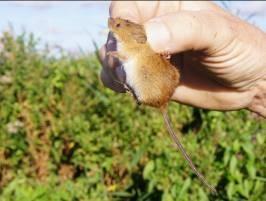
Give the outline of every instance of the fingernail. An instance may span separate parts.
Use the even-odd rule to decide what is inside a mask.
[[[149,21],[146,23],[144,25],[147,37],[148,42],[153,50],[157,52],[161,52],[166,51],[168,45],[170,41],[170,33],[168,29],[164,23],[159,19],[154,19],[150,21]]]

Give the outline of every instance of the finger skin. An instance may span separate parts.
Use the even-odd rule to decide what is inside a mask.
[[[265,118],[266,118],[266,75],[263,80],[262,80],[257,84],[256,91],[256,96],[255,94],[254,98],[248,106],[248,109]]]
[[[208,109],[217,110],[235,110],[239,109],[244,108],[251,102],[256,94],[256,90],[250,91],[240,92],[240,93],[228,88],[219,86],[220,87],[213,87],[213,89],[204,90],[200,90],[189,87],[185,85],[181,85],[177,87],[173,95],[172,100],[177,101],[177,102],[197,107]]]
[[[233,40],[229,37],[233,37],[232,30],[226,20],[222,17],[216,13],[209,11],[181,11],[179,12],[170,14],[159,17],[154,18],[144,24],[147,36],[148,41],[151,46],[155,52],[164,53],[162,52],[177,53],[190,50],[199,51],[207,50],[211,51],[217,47],[219,47],[228,41]],[[221,27],[223,27],[223,31],[221,32]]]
[[[134,22],[143,24],[145,22],[155,17],[162,16],[171,13],[177,12],[181,10],[190,11],[208,10],[217,12],[222,13],[227,13],[218,6],[212,2],[200,1],[194,2],[196,1],[112,1],[109,10],[109,15],[114,18],[117,17],[130,20]]]
[[[137,23],[144,24],[145,29],[149,43],[155,52],[164,53],[182,53],[186,58],[182,63],[181,70],[181,83],[176,89],[174,94],[172,100],[182,103],[208,109],[227,110],[233,110],[243,108],[247,108],[258,113],[265,113],[266,104],[261,99],[266,95],[261,95],[261,89],[258,89],[258,85],[262,80],[266,80],[266,35],[262,31],[230,14],[211,2],[179,1],[167,2],[169,1],[152,1],[148,2],[136,1],[112,1],[110,8],[110,16],[123,18]],[[104,59],[106,64],[103,70],[108,74],[115,73],[121,66],[118,62],[108,57]],[[200,54],[191,56],[189,52],[201,53]],[[109,79],[112,77],[103,75],[104,79]],[[112,51],[108,49],[109,41],[106,46],[106,51]],[[185,62],[188,60],[194,62]],[[111,89],[110,84],[110,80],[108,84]]]
[[[129,20],[133,22],[142,24],[152,18],[156,16],[158,16],[166,14],[170,12],[174,12],[179,10],[180,8],[180,3],[177,1],[125,1],[112,1],[109,11],[111,17],[115,18],[117,17]]]

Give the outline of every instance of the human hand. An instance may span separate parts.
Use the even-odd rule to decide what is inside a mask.
[[[266,34],[255,27],[226,12],[212,2],[193,2],[185,1],[165,2],[167,1],[155,2],[112,2],[110,9],[110,16],[123,18],[144,25],[148,41],[154,51],[160,53],[169,53],[173,55],[179,55],[177,60],[182,60],[181,71],[181,80],[180,84],[176,89],[173,95],[172,100],[182,103],[202,108],[221,110],[232,110],[246,108],[266,117]],[[122,85],[114,80],[125,80],[125,75],[121,69],[121,63],[115,59],[106,55],[107,51],[112,51],[116,49],[116,41],[110,34],[107,43],[101,50],[101,57],[104,64],[101,76],[105,85],[120,93],[125,91]]]

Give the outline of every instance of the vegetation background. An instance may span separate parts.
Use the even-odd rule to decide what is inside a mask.
[[[180,105],[176,103],[171,104],[169,110],[173,125],[181,137],[184,146],[198,168],[218,190],[218,195],[211,195],[192,172],[179,152],[174,148],[163,124],[162,118],[159,112],[151,108],[136,105],[130,96],[123,94],[116,94],[103,86],[99,80],[100,65],[93,54],[70,55],[62,50],[56,58],[49,47],[42,51],[36,49],[39,42],[33,35],[24,33],[16,35],[11,32],[3,32],[0,41],[0,201],[139,201],[203,201],[207,200],[232,201],[247,200],[262,201],[266,200],[266,126],[265,121],[255,118],[245,111],[231,112],[221,112],[202,110]]]
[[[209,182],[215,185],[219,192],[217,196],[211,195],[195,176],[182,157],[173,146],[164,127],[160,113],[150,108],[138,107],[130,97],[123,94],[117,94],[103,87],[98,77],[100,66],[94,55],[82,55],[78,57],[74,57],[62,51],[60,57],[56,58],[50,55],[49,48],[42,52],[36,50],[37,40],[30,34],[23,34],[16,36],[9,32],[5,32],[1,38],[0,69],[0,201],[61,200],[89,200],[93,201],[122,200],[152,201],[189,200],[266,200],[265,182],[266,158],[265,148],[266,128],[265,121],[252,118],[249,113],[244,111],[234,112],[221,112],[201,110],[176,104],[171,104],[169,109],[171,117],[176,129],[182,137],[183,144],[199,169],[206,177]]]

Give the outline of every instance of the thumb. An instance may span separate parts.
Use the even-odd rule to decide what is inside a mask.
[[[228,40],[232,30],[225,19],[221,14],[215,13],[208,11],[182,11],[170,14],[154,18],[146,22],[144,25],[147,36],[147,39],[152,49],[156,52],[163,53],[161,52],[173,53],[177,53],[190,50],[205,50],[214,49],[217,45],[218,47]]]

